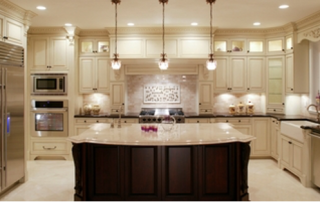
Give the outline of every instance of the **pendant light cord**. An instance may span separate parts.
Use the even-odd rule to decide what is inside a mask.
[[[213,45],[212,38],[212,1],[210,4],[210,47],[211,55],[213,53],[212,49]]]
[[[162,38],[163,40],[163,57],[164,59],[164,55],[165,53],[164,54],[165,50],[165,36],[164,38],[165,32],[165,25],[164,27],[165,21],[165,2],[162,2],[163,6],[163,19],[162,24],[163,24],[162,28],[163,34]]]
[[[117,56],[117,4],[119,3],[115,3],[115,53]],[[118,57],[116,56],[115,56],[116,58]]]

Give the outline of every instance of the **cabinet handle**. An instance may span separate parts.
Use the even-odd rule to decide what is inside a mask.
[[[291,91],[293,91],[293,88],[291,88]]]
[[[8,40],[8,37],[7,36],[3,36],[3,38],[4,40]]]
[[[250,90],[250,88],[247,88],[247,90]]]
[[[196,122],[199,123],[199,121]]]
[[[97,90],[97,88],[93,88],[93,90]]]
[[[282,105],[285,105],[285,103],[282,103]]]
[[[52,148],[47,148],[44,146],[43,145],[43,149],[48,150],[52,150],[56,149],[56,146],[55,146]]]
[[[125,120],[124,123],[127,123]]]
[[[207,110],[204,111],[207,112]]]
[[[293,50],[293,47],[290,48]]]
[[[201,105],[201,103],[198,104]]]
[[[287,143],[292,144],[292,142],[290,141]]]
[[[99,123],[99,120],[98,120],[95,122]]]
[[[229,122],[227,119],[226,122]]]
[[[88,121],[84,120],[84,124],[85,123]]]
[[[238,120],[239,124],[241,121],[242,120]]]
[[[273,120],[272,122],[274,123],[276,121]]]

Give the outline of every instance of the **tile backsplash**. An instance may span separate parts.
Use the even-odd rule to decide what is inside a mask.
[[[197,113],[197,85],[198,75],[186,75],[188,76],[180,75],[130,75],[126,77],[127,84],[126,85],[126,93],[127,113],[139,113],[142,108],[183,108],[185,113]],[[174,84],[180,86],[180,103],[172,103],[164,104],[156,103],[158,104],[148,103],[144,103],[144,85],[167,85],[169,84]]]

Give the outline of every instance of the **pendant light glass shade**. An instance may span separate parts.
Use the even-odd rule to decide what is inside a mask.
[[[160,69],[163,70],[167,70],[169,65],[168,62],[169,61],[165,58],[166,56],[166,54],[161,54],[162,58],[160,59],[158,64]]]
[[[121,0],[111,0],[112,4],[114,3],[115,5],[115,49],[114,58],[111,62],[111,65],[112,69],[117,70],[119,70],[121,67],[121,61],[118,59],[119,55],[117,52],[117,4],[120,4]]]

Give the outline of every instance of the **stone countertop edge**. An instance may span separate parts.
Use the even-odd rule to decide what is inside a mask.
[[[317,123],[315,119],[310,119],[310,118],[299,115],[292,115],[272,114],[262,114],[256,113],[258,114],[233,114],[235,115],[229,114],[218,114],[198,115],[185,115],[185,118],[242,118],[249,117],[247,118],[254,117],[269,117],[277,119],[278,121],[295,120],[302,120],[309,121]],[[118,118],[119,116],[115,114],[103,114],[99,115],[74,115],[74,118]],[[139,118],[139,115],[135,114],[129,114],[125,115],[121,115],[121,118]]]

